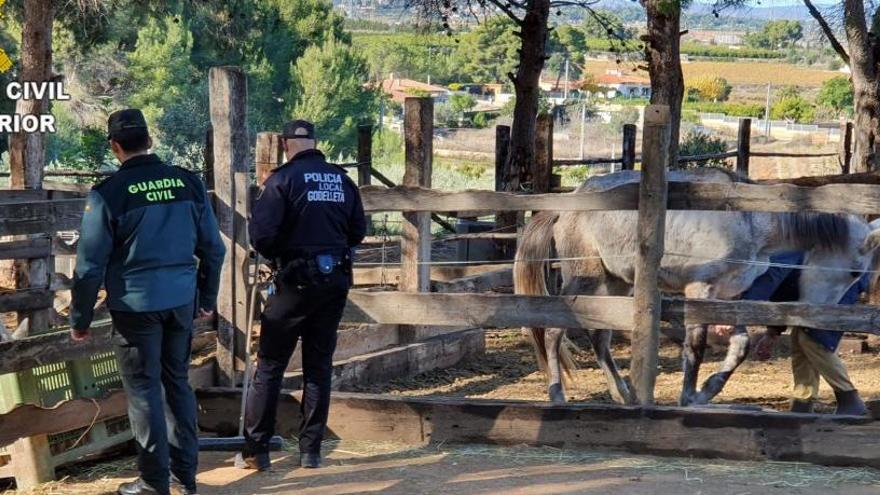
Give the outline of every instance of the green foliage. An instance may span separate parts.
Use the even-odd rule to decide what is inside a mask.
[[[798,123],[812,123],[815,115],[815,109],[813,105],[801,96],[797,94],[784,93],[771,107],[771,118],[774,119],[792,121]]]
[[[453,111],[460,114],[470,110],[476,106],[477,102],[473,95],[467,94],[452,94],[449,98],[449,103]]]
[[[160,19],[152,19],[138,32],[135,50],[128,54],[128,68],[132,91],[128,99],[128,105],[142,109],[152,129],[157,149],[171,155],[164,157],[171,161],[181,161],[180,165],[191,165],[200,161],[199,153],[192,145],[203,142],[209,120],[207,112],[207,82],[190,63],[194,37],[182,24],[168,17]]]
[[[716,76],[707,76],[694,77],[688,81],[686,85],[688,96],[698,100],[705,101],[719,102],[727,100],[732,90],[732,86],[728,83],[726,79]]]
[[[613,11],[603,9],[599,9],[587,14],[581,28],[587,38],[607,39],[612,38],[618,40],[628,40],[634,37],[635,33],[630,29],[626,27],[623,20]]]
[[[763,117],[765,110],[764,105],[756,103],[717,102],[685,102],[684,108],[691,111],[706,113],[721,113],[729,116],[752,117]]]
[[[435,34],[401,33],[375,33],[367,35],[360,34],[355,36],[354,43],[362,52],[368,61],[370,69],[370,78],[374,80],[384,80],[392,73],[397,77],[425,81],[430,78],[433,83],[444,84],[457,80],[462,73],[456,62],[457,44],[448,37]]]
[[[494,83],[508,80],[507,74],[515,71],[518,61],[518,51],[522,41],[514,34],[519,28],[509,19],[505,17],[491,17],[484,20],[476,29],[462,36],[460,46],[456,53],[456,57],[461,73],[466,75],[475,83]]]
[[[488,127],[489,123],[489,117],[487,113],[483,112],[479,112],[474,116],[473,120],[473,124],[475,128],[484,128]]]
[[[759,32],[747,35],[744,40],[750,47],[769,49],[789,48],[794,46],[803,36],[803,26],[799,21],[791,20],[768,21]]]
[[[846,110],[852,111],[854,100],[854,94],[853,85],[848,77],[838,76],[825,81],[822,85],[816,99],[817,104],[830,108],[840,113]]]
[[[210,66],[238,65],[247,73],[249,90],[248,113],[249,132],[279,129],[295,102],[290,101],[293,67],[309,47],[322,46],[330,40],[347,47],[351,42],[341,14],[334,10],[330,0],[218,0],[151,2],[140,0],[116,0],[97,10],[88,2],[59,2],[53,42],[55,71],[63,74],[76,103],[58,102],[52,107],[59,120],[59,132],[49,137],[48,159],[63,162],[62,166],[99,166],[102,158],[97,149],[107,145],[93,140],[89,129],[102,129],[109,111],[132,106],[142,107],[150,125],[158,153],[176,164],[193,167],[201,166],[206,129],[209,122],[207,76]],[[21,38],[15,19],[21,18],[21,1],[7,3],[1,40]],[[331,95],[328,106],[350,104],[348,96]],[[352,65],[358,84],[367,81],[357,64]],[[4,47],[11,54],[18,42],[4,43]],[[323,81],[326,88],[342,82]],[[335,130],[346,133],[349,128],[344,125]],[[0,78],[18,76],[11,71]]]
[[[723,139],[714,137],[708,134],[692,130],[681,140],[679,151],[680,156],[691,156],[722,153],[727,152],[727,147],[726,143]],[[712,159],[703,161],[679,163],[675,168],[684,170],[705,167],[726,167],[726,161],[722,159]]]
[[[681,53],[694,56],[721,58],[731,58],[738,59],[742,58],[771,59],[784,58],[786,53],[771,49],[743,47],[731,48],[726,46],[708,45],[691,41],[686,41],[681,43]]]
[[[310,46],[291,69],[291,87],[287,110],[287,115],[292,118],[301,118],[312,121],[315,125],[319,138],[328,142],[330,146],[329,153],[350,155],[355,153],[357,144],[356,129],[358,124],[370,120],[376,109],[377,95],[364,87],[368,74],[367,61],[352,48],[341,41],[330,39],[321,46]]]

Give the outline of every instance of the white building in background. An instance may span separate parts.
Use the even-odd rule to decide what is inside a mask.
[[[603,88],[602,96],[609,99],[617,97],[632,98],[649,98],[651,94],[650,80],[641,77],[625,74],[619,70],[608,70],[605,74],[601,75],[596,78],[596,84]]]

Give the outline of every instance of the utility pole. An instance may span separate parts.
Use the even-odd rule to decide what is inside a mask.
[[[379,119],[378,133],[381,135],[384,125],[385,111],[385,101],[384,97],[380,98]]]
[[[569,84],[569,60],[567,54],[564,63],[565,77],[564,96],[564,100],[568,100]]]
[[[585,128],[586,106],[586,99],[580,97],[581,101],[580,138],[580,149],[579,158],[584,160],[585,154]]]
[[[765,113],[765,135],[768,140],[770,139],[771,128],[770,117],[771,91],[771,85],[769,82],[767,86],[767,91]]]

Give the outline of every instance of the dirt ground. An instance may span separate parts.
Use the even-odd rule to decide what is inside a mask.
[[[512,494],[533,495],[556,494],[736,494],[876,494],[880,489],[880,471],[860,468],[831,468],[789,463],[762,463],[666,458],[544,448],[481,446],[431,446],[420,448],[402,445],[366,443],[327,443],[328,462],[319,471],[295,468],[297,456],[286,452],[273,455],[273,469],[265,474],[234,469],[230,454],[214,453],[202,455],[199,481],[201,495],[233,495],[268,494],[325,495],[367,493],[398,494]],[[30,495],[87,495],[112,494],[119,483],[133,478],[134,459],[128,458],[111,464],[103,464],[79,469],[66,479],[26,493]]]
[[[487,332],[486,354],[464,362],[454,368],[434,371],[414,377],[361,388],[362,392],[426,396],[447,396],[504,399],[546,400],[544,376],[537,372],[532,350],[519,331]],[[780,345],[779,351],[774,359],[763,363],[748,359],[737,371],[714,403],[747,403],[774,409],[787,409],[791,382],[790,360],[784,345]],[[575,337],[574,341],[581,349],[575,354],[579,367],[575,374],[575,380],[567,392],[571,401],[611,402],[603,374],[596,363],[587,339]],[[660,362],[661,372],[657,379],[655,397],[659,404],[675,405],[680,391],[682,377],[678,347],[668,342],[660,349]],[[880,361],[875,351],[870,353],[843,355],[853,381],[865,399],[880,399]],[[706,361],[701,369],[700,380],[707,378],[719,365],[723,355],[720,346],[717,351],[708,351]],[[628,344],[617,344],[612,352],[624,375],[628,373],[630,355]],[[823,382],[820,389],[821,403],[816,407],[821,413],[833,410],[834,400],[832,390]]]

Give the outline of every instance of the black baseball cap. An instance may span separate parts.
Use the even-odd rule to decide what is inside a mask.
[[[315,129],[313,123],[303,120],[293,120],[284,124],[283,129],[282,137],[286,139],[315,139]]]
[[[115,134],[124,130],[140,128],[146,130],[148,127],[144,116],[139,109],[124,109],[112,113],[108,118],[108,131],[107,140],[112,139]]]

